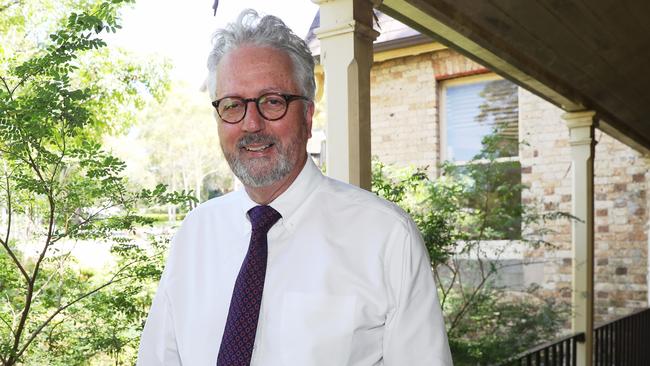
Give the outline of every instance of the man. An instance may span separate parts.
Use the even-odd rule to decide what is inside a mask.
[[[209,201],[189,213],[174,239],[169,259],[142,336],[138,365],[234,366],[239,365],[333,365],[372,366],[451,365],[451,358],[430,265],[420,234],[411,219],[399,208],[367,191],[324,177],[305,152],[311,133],[314,94],[313,59],[305,43],[276,18],[269,15],[260,19],[254,11],[243,11],[237,22],[216,33],[209,61],[209,87],[216,113],[220,141],[226,160],[246,188]]]

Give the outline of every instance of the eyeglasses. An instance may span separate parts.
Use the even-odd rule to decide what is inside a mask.
[[[289,103],[295,100],[304,100],[308,101],[309,99],[303,96],[277,93],[268,93],[255,98],[226,97],[213,101],[212,104],[215,108],[221,120],[227,123],[234,124],[239,122],[244,119],[249,102],[254,102],[260,115],[265,119],[269,121],[275,121],[284,117],[287,112]]]

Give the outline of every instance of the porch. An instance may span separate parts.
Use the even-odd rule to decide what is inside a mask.
[[[594,329],[594,211],[594,162],[597,129],[647,156],[650,148],[650,129],[643,121],[644,116],[650,115],[650,104],[645,90],[650,83],[650,74],[640,66],[650,62],[650,54],[641,51],[650,47],[645,24],[639,16],[650,13],[647,4],[636,0],[614,9],[602,0],[582,4],[550,2],[524,3],[513,1],[475,2],[471,1],[369,0],[312,0],[320,5],[320,26],[316,33],[321,42],[321,63],[324,69],[328,106],[327,166],[329,175],[365,188],[370,188],[370,69],[373,58],[373,41],[379,34],[373,27],[372,9],[376,8],[426,35],[484,65],[527,90],[564,110],[564,130],[568,131],[572,180],[571,195],[572,214],[579,219],[572,223],[572,327],[574,332],[583,336],[573,337],[577,365],[589,365],[614,355],[614,350],[621,349],[621,337],[598,338],[598,328]],[[560,353],[551,353],[555,346],[549,346],[549,352],[525,357],[529,364],[552,364],[534,362]],[[617,340],[616,346],[602,347],[604,339]],[[650,341],[642,338],[639,344]]]

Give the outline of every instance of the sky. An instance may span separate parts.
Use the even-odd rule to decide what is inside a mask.
[[[201,86],[207,72],[206,61],[210,48],[211,35],[215,30],[236,19],[241,10],[248,8],[256,9],[259,13],[277,15],[301,37],[305,36],[318,9],[317,5],[308,0],[220,0],[216,16],[213,17],[212,0],[191,0],[187,1],[171,0],[137,0],[135,6],[124,10],[122,20],[123,28],[107,40],[111,43],[131,51],[151,56],[161,55],[169,58],[174,66],[171,76],[175,79],[187,81],[191,85]]]

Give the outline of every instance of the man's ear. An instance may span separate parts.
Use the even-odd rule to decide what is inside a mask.
[[[311,102],[306,103],[305,118],[305,122],[307,130],[308,139],[312,137],[312,127],[313,117],[315,110],[315,104],[313,101],[309,101]]]

